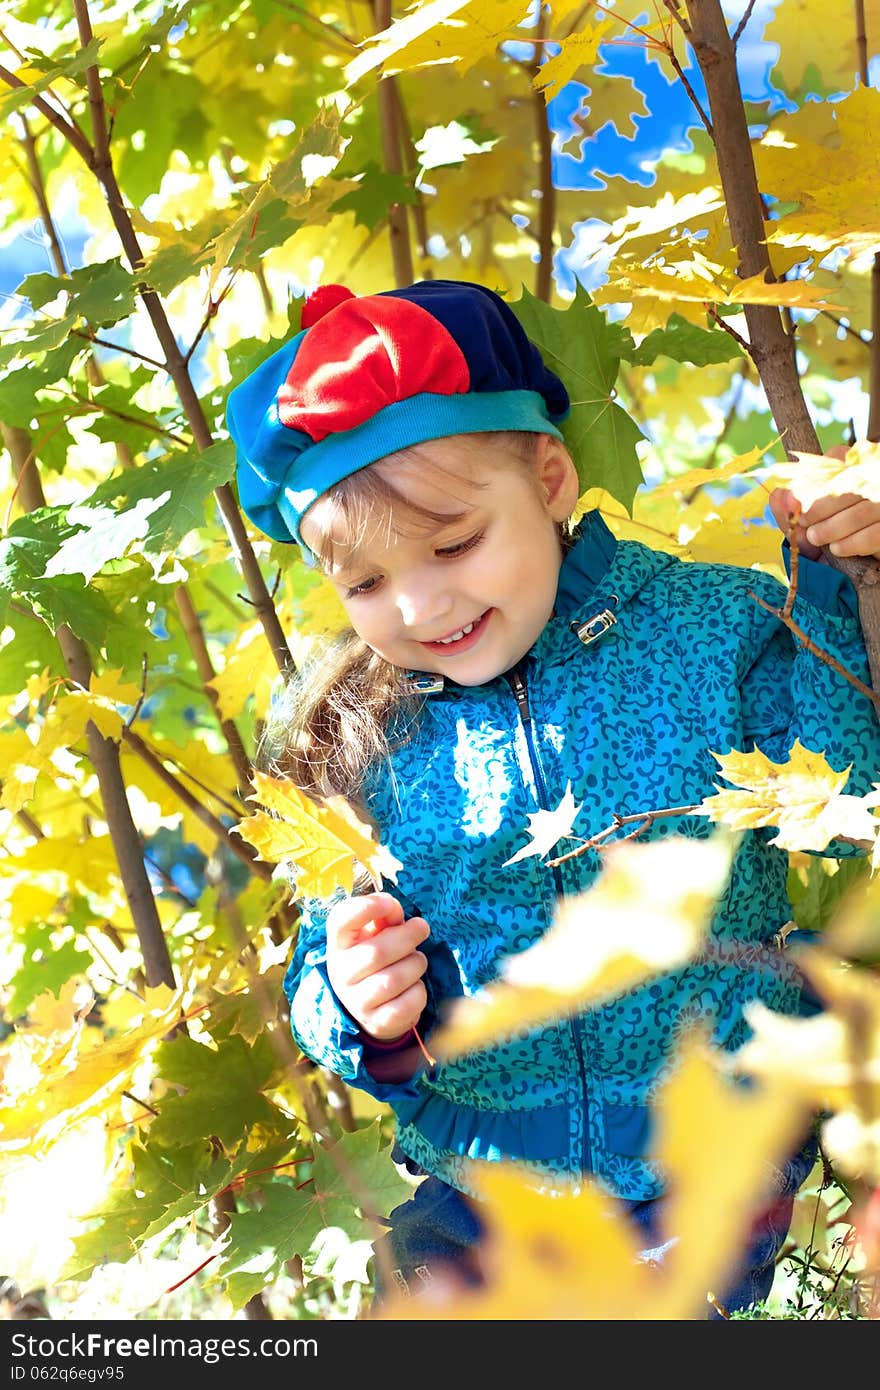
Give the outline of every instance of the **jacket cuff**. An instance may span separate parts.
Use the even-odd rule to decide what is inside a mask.
[[[858,621],[859,610],[857,593],[849,577],[822,561],[810,559],[799,553],[798,560],[798,578],[796,602],[801,598],[817,609],[833,617]],[[791,550],[789,540],[784,540],[782,546],[782,556],[787,576],[791,579]]]
[[[291,1028],[296,1041],[306,1054],[333,1070],[348,1084],[365,1091],[381,1103],[394,1105],[403,1100],[413,1100],[420,1096],[414,1081],[418,1066],[388,1068],[388,1077],[380,1064],[374,1072],[372,1059],[380,1055],[371,1051],[369,1065],[365,1037],[358,1023],[345,1009],[333,991],[326,972],[326,961],[315,961],[300,982],[291,1003]],[[390,1055],[391,1062],[398,1063],[405,1053],[394,1050]],[[320,1038],[313,1032],[316,1020],[320,1020]],[[422,1053],[416,1043],[413,1049],[421,1061]]]
[[[402,1083],[412,1078],[424,1060],[424,1055],[415,1036],[416,1031],[412,1028],[398,1038],[389,1040],[378,1040],[361,1030],[360,1036],[363,1046],[364,1066],[374,1081],[385,1083]],[[421,1027],[422,1019],[416,1027]]]

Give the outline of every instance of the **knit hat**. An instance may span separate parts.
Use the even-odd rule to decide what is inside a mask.
[[[339,285],[321,287],[304,302],[301,332],[270,356],[228,395],[226,421],[237,452],[237,476],[240,505],[252,522],[275,541],[301,543],[300,524],[306,509],[342,479],[395,451],[435,438],[474,432],[513,430],[562,435],[557,426],[569,413],[569,395],[559,378],[547,369],[510,307],[493,290],[468,282],[433,280],[361,298]]]

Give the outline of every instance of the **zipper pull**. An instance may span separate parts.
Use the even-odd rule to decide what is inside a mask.
[[[513,671],[509,677],[521,717],[524,722],[530,721],[531,714],[526,683],[518,671]]]

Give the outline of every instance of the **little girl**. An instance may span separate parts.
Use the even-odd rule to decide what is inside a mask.
[[[651,1155],[651,1106],[684,1027],[703,1020],[719,1049],[735,1050],[747,1039],[743,1008],[754,999],[781,1013],[803,1010],[798,974],[782,955],[780,930],[792,914],[786,894],[787,858],[762,830],[745,834],[704,955],[605,1004],[441,1066],[429,1066],[415,1039],[430,1037],[446,1002],[486,987],[505,958],[532,945],[551,926],[559,897],[587,890],[602,868],[598,853],[582,854],[552,868],[536,855],[509,861],[528,841],[529,815],[558,805],[567,789],[581,807],[573,833],[586,839],[619,815],[697,803],[715,791],[718,753],[756,748],[785,762],[796,739],[852,773],[847,791],[864,796],[880,766],[880,732],[872,703],[747,592],[780,609],[783,587],[762,572],[687,562],[614,537],[595,511],[569,529],[579,480],[559,427],[570,407],[566,391],[501,297],[477,284],[437,280],[359,298],[337,285],[321,289],[304,304],[303,329],[230,393],[227,421],[237,448],[239,496],[247,516],[275,541],[295,543],[330,576],[352,628],[293,684],[283,706],[283,740],[274,764],[314,798],[340,794],[356,802],[402,867],[394,886],[330,902],[306,900],[285,987],[294,1037],[307,1056],[394,1108],[399,1158],[424,1179],[390,1220],[395,1281],[406,1291],[452,1264],[463,1279],[478,1280],[482,1222],[468,1177],[472,1159],[519,1161],[541,1175],[543,1186],[588,1173],[625,1204],[657,1259],[663,1177]],[[801,556],[794,618],[813,643],[864,682],[870,682],[853,588],[840,572]],[[797,1188],[811,1169],[816,1149],[810,1138],[781,1174],[772,1207],[722,1301],[731,1312],[767,1297]],[[866,553],[880,509],[851,498],[816,503],[806,551],[854,536],[847,553]],[[656,820],[650,835],[709,835],[705,819]]]

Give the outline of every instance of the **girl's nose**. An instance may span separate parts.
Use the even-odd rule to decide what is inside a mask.
[[[403,622],[407,628],[421,628],[442,618],[452,610],[451,596],[443,589],[428,585],[409,585],[399,591],[397,597],[397,607]]]

